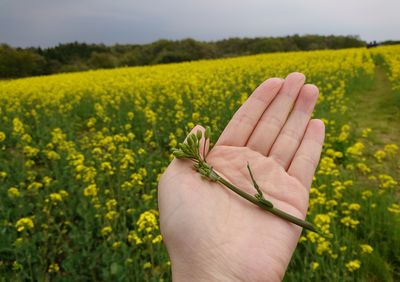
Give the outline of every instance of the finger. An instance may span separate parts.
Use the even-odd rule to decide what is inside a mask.
[[[303,84],[305,80],[305,76],[300,73],[290,73],[287,77],[279,93],[260,119],[256,127],[250,137],[247,143],[247,146],[252,149],[259,152],[264,155],[267,155],[271,148],[275,140],[282,128]]]
[[[222,133],[215,145],[240,146],[244,146],[257,123],[264,112],[276,95],[283,84],[283,79],[279,78],[270,78],[259,85],[245,102],[234,115]]]
[[[287,170],[301,142],[310,119],[318,97],[319,92],[317,86],[310,84],[305,84],[302,88],[293,110],[290,115],[286,123],[277,138],[270,151],[269,156],[273,158]]]
[[[288,174],[296,178],[308,189],[311,185],[314,174],[319,161],[325,134],[325,127],[322,121],[317,119],[314,119],[309,122],[304,136],[299,148],[296,153],[290,166],[288,170]]]

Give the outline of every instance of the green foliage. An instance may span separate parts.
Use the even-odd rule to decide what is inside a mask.
[[[13,48],[6,44],[0,44],[0,78],[22,77],[36,75],[43,73],[45,66],[45,59],[41,56],[33,51],[26,49],[27,50]]]
[[[176,41],[161,39],[149,44],[139,45],[125,45],[117,44],[113,46],[107,46],[103,44],[91,44],[75,42],[63,44],[45,49],[39,48],[13,48],[5,44],[0,45],[0,78],[12,78],[66,72],[81,71],[91,69],[160,64],[227,57],[275,52],[326,49],[335,49],[357,47],[361,47],[366,44],[356,36],[346,36],[294,35],[282,37],[233,38],[212,42],[203,42],[188,38]]]

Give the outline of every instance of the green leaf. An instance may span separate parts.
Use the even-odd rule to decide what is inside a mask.
[[[122,269],[122,268],[118,263],[114,262],[113,262],[110,267],[110,271],[112,275],[115,275],[119,273]]]

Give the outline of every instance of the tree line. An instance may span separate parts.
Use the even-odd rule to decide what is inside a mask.
[[[356,36],[347,36],[294,35],[283,37],[234,38],[210,42],[198,41],[190,38],[181,40],[166,40],[162,39],[149,44],[117,44],[109,47],[103,44],[91,44],[75,42],[63,44],[48,48],[33,47],[25,48],[15,48],[4,43],[0,45],[0,78],[13,78],[67,72],[81,71],[92,69],[148,65],[219,58],[262,53],[325,49],[337,49],[366,46],[366,43]]]

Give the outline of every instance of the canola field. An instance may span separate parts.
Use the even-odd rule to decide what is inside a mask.
[[[367,50],[363,48],[341,50],[266,54],[236,58],[57,75],[0,82],[0,281],[171,281],[170,264],[159,230],[157,204],[157,187],[159,178],[172,158],[171,149],[197,124],[211,127],[214,143],[235,111],[261,82],[270,77],[285,77],[289,72],[298,71],[306,75],[308,83],[315,83],[321,90],[314,117],[323,118],[327,132],[322,156],[310,193],[309,220],[325,233],[324,237],[304,231],[284,281],[389,281],[400,279],[400,265],[399,144],[374,142],[374,129],[358,127],[356,122],[349,120],[351,93],[368,88],[373,82],[377,63],[384,68],[391,82],[394,95],[400,95],[400,45]]]

